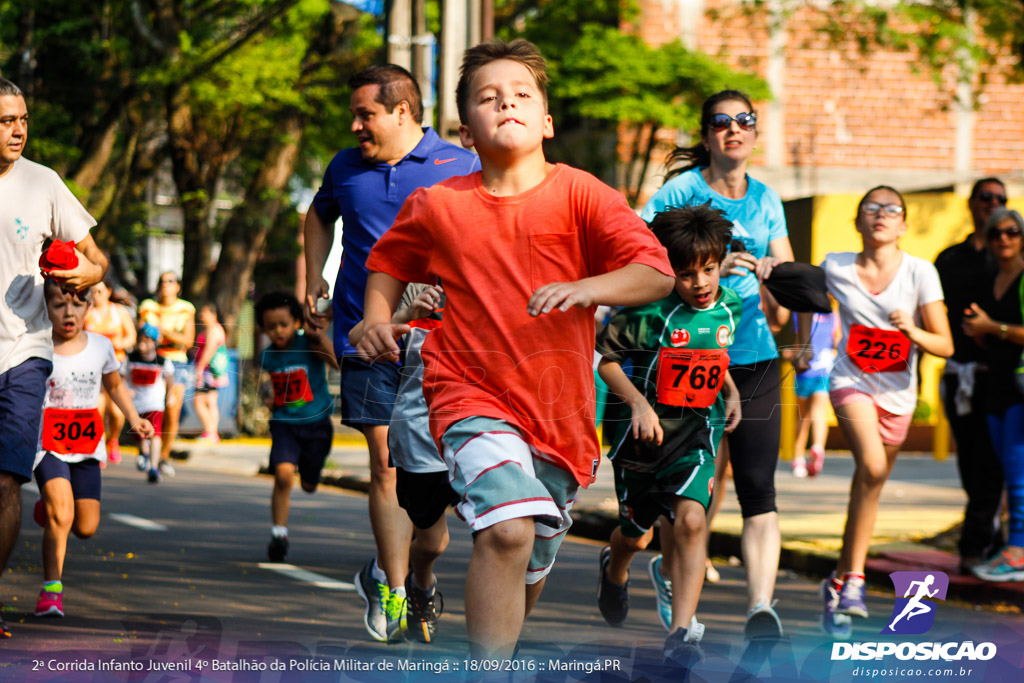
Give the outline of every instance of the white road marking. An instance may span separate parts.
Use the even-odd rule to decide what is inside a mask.
[[[259,568],[274,571],[298,581],[308,583],[319,588],[342,591],[354,591],[356,587],[352,583],[341,581],[285,563],[258,563]]]
[[[169,527],[131,514],[114,513],[110,513],[109,517],[114,520],[133,527],[150,531],[167,531]]]

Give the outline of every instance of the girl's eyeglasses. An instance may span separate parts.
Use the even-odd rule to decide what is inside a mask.
[[[880,213],[885,216],[894,217],[902,215],[904,211],[903,207],[897,204],[881,204],[873,202],[865,202],[861,207],[861,211],[867,215],[876,215]]]
[[[733,117],[723,113],[717,113],[712,115],[709,121],[709,127],[716,132],[724,131],[730,127],[732,121],[736,121],[740,128],[747,131],[755,130],[758,116],[753,112],[742,112]]]

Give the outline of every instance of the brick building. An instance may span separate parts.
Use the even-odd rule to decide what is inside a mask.
[[[834,39],[820,30],[824,12],[830,11],[828,3],[799,3],[782,0],[757,6],[741,0],[639,0],[640,14],[633,29],[654,46],[674,39],[767,79],[776,100],[757,104],[760,120],[760,152],[752,162],[759,167],[753,172],[787,199],[844,192],[857,192],[882,182],[905,190],[954,189],[963,194],[965,184],[982,175],[998,175],[1010,182],[1012,197],[1024,195],[1024,138],[1019,121],[1024,104],[1024,84],[1010,84],[1003,73],[989,71],[986,84],[975,99],[970,86],[959,86],[952,68],[937,85],[927,67],[913,69],[919,57],[911,52],[875,49],[861,50],[853,38]],[[677,140],[667,131],[659,138],[658,163]],[[648,177],[645,197],[661,183],[660,170]],[[1012,66],[1014,58],[1007,54],[1001,65]]]

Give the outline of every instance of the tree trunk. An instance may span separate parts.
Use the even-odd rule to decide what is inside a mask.
[[[182,227],[184,253],[181,277],[183,285],[182,298],[197,303],[205,298],[209,283],[209,274],[213,236],[210,218],[222,164],[218,158],[219,148],[196,124],[188,98],[188,88],[172,88],[167,95],[167,119],[168,141],[172,170],[172,176],[179,199],[183,222]]]
[[[639,174],[636,180],[636,185],[630,196],[630,204],[635,207],[637,204],[642,193],[645,179],[648,171],[654,147],[656,143],[656,135],[660,127],[658,123],[652,121],[648,136],[647,143],[641,163]],[[638,139],[642,131],[642,129],[637,132]]]
[[[287,191],[287,183],[292,174],[297,160],[307,117],[295,109],[284,112],[275,127],[277,136],[264,155],[258,172],[247,187],[244,194],[225,226],[221,241],[222,249],[208,292],[209,299],[217,303],[222,323],[228,332],[230,346],[236,344],[238,312],[247,297],[254,269],[263,249],[267,236],[282,208]]]

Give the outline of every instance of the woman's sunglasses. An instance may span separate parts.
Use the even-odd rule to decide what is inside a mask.
[[[723,113],[717,113],[712,115],[709,121],[709,127],[716,132],[724,131],[730,127],[732,121],[736,121],[740,128],[747,131],[756,129],[757,118],[756,114],[752,112],[742,112],[733,117]]]
[[[989,191],[981,191],[978,196],[983,202],[988,202],[994,199],[1000,204],[1005,206],[1007,203],[1007,198],[1005,194],[1000,194]]]
[[[1007,228],[992,228],[987,233],[987,238],[990,240],[995,240],[1004,235],[1011,238],[1021,237],[1022,233],[1021,229],[1015,225]]]

